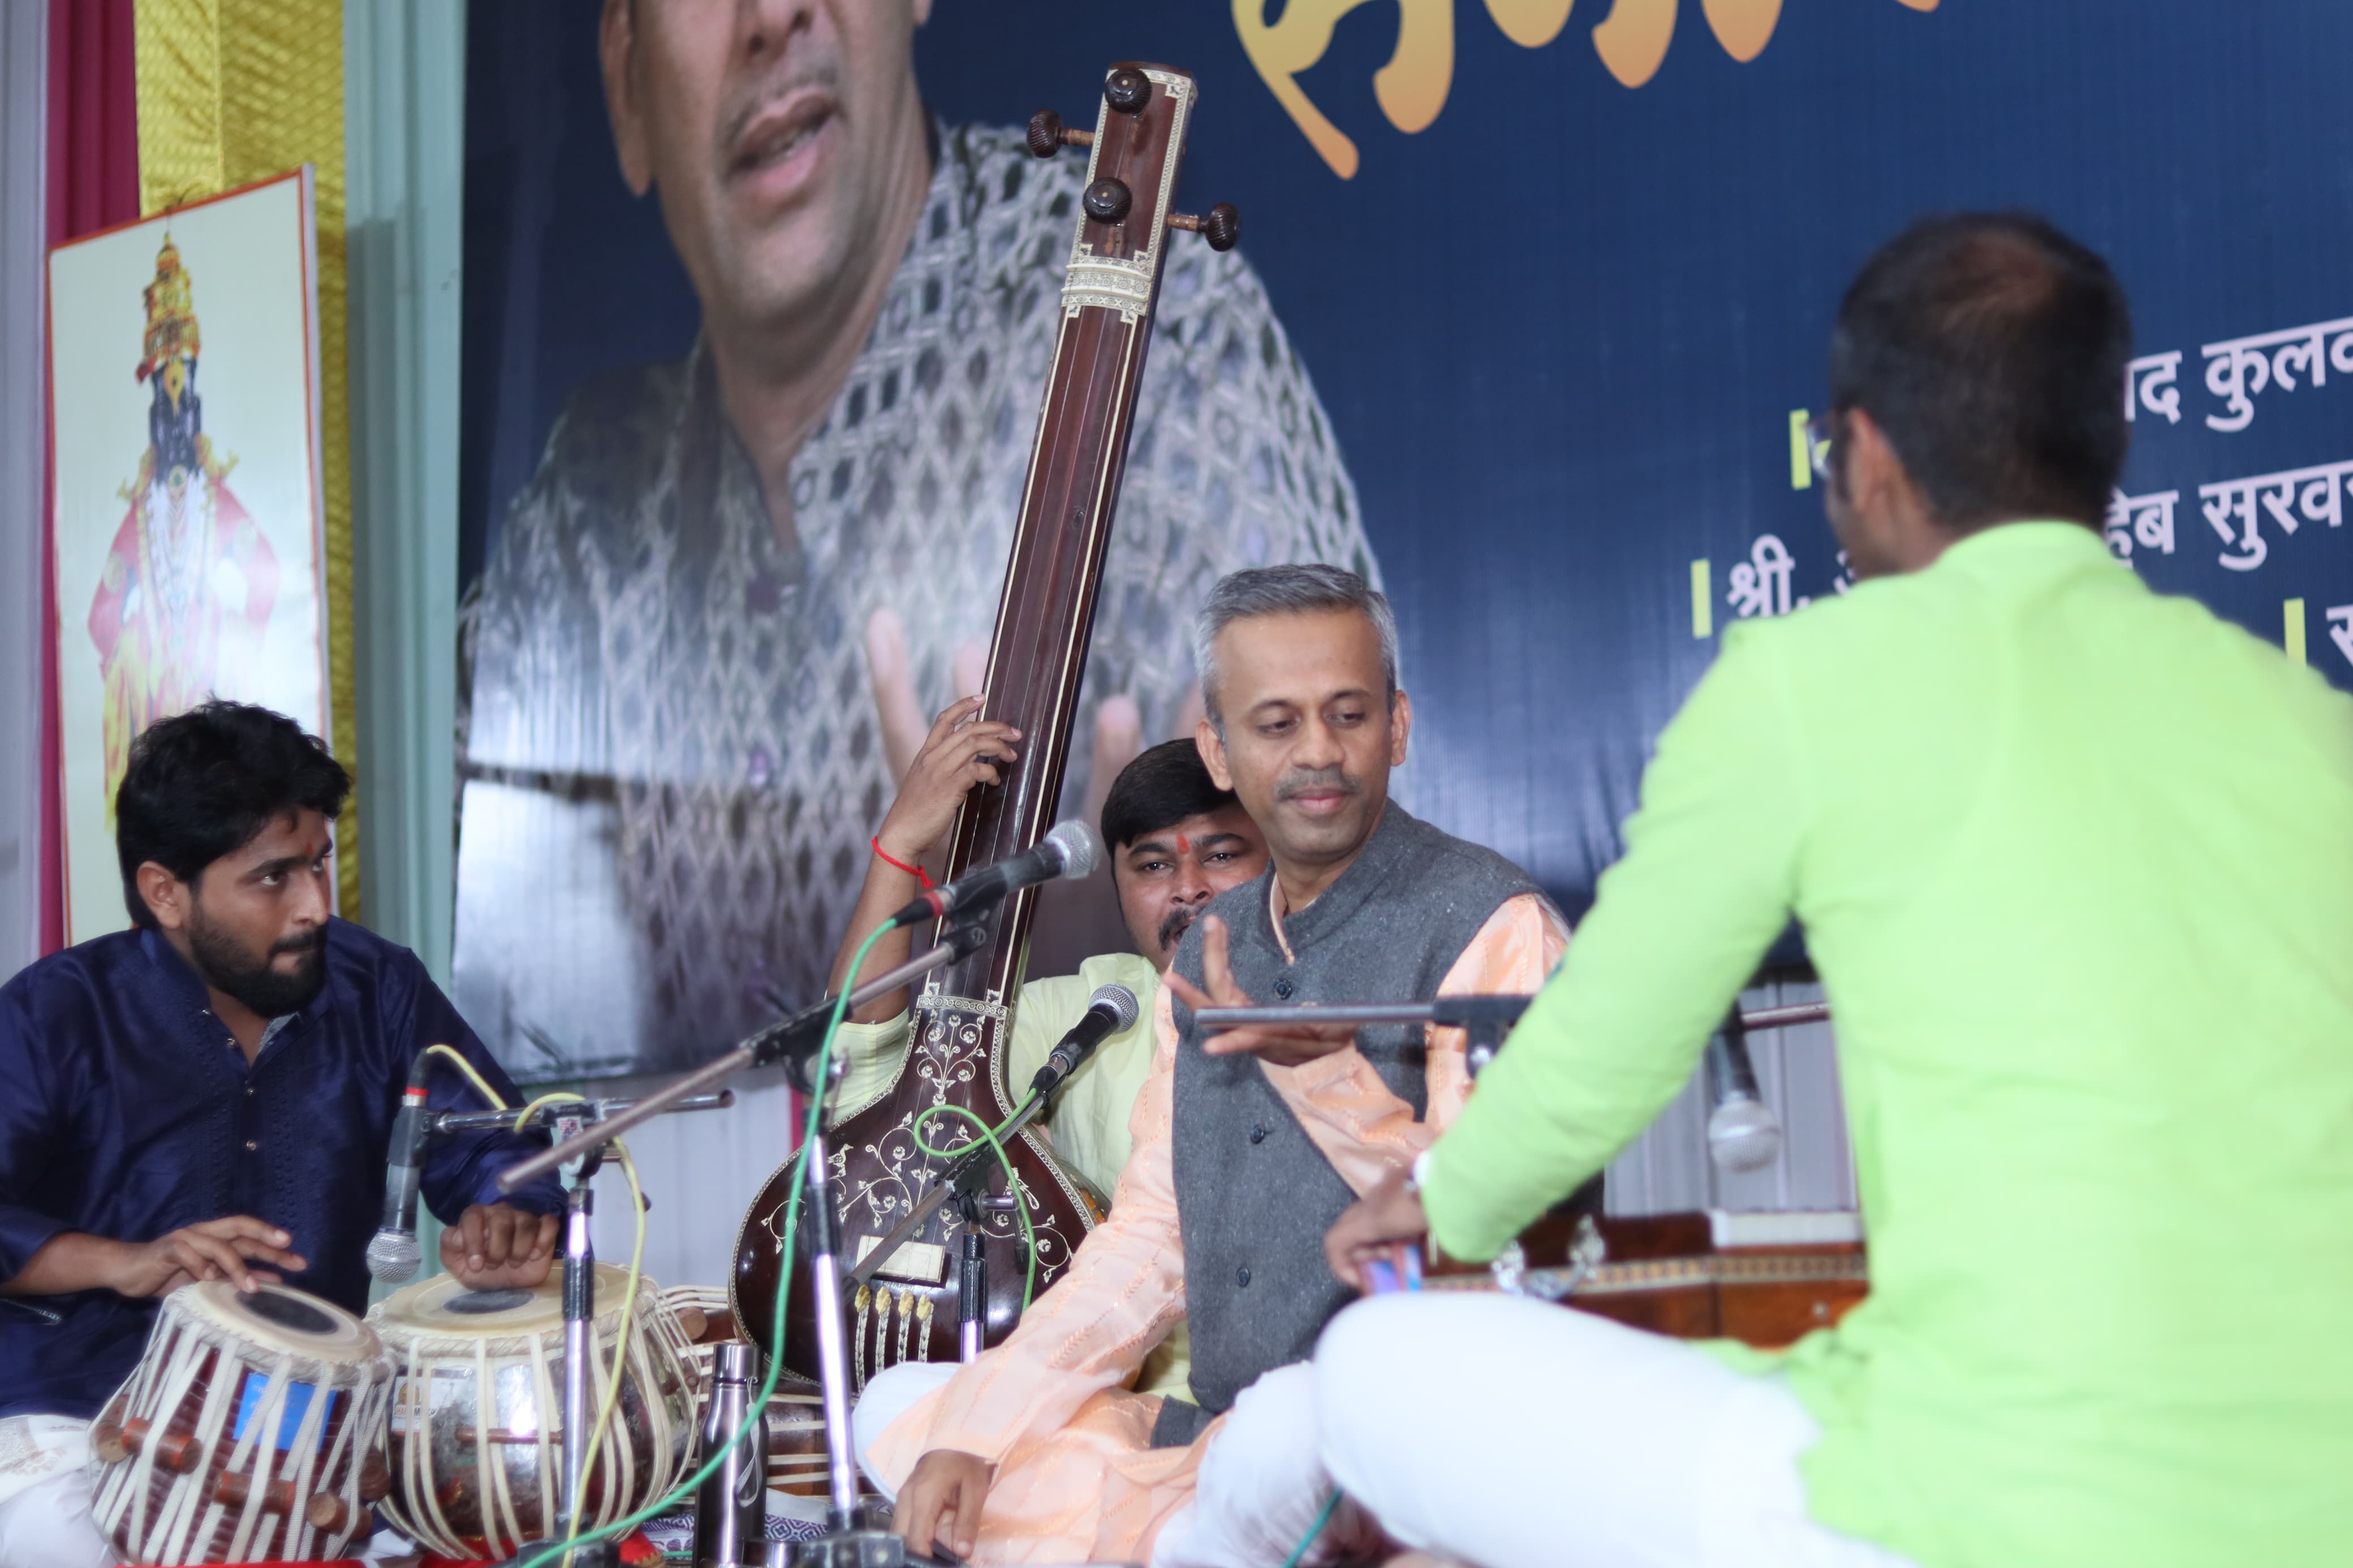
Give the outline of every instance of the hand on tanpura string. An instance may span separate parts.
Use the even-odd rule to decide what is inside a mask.
[[[1009,724],[979,719],[985,698],[976,695],[962,699],[940,712],[904,771],[899,792],[877,835],[874,846],[896,865],[913,865],[935,846],[944,842],[966,797],[977,786],[999,784],[1018,756],[1020,730]]]
[[[555,1215],[533,1215],[502,1204],[492,1205],[473,1205],[465,1210],[459,1224],[443,1230],[438,1247],[443,1265],[470,1289],[533,1289],[545,1280],[551,1270],[562,1221]]]
[[[1356,1033],[1355,1026],[1303,1023],[1244,1026],[1210,1035],[1203,1040],[1203,1050],[1209,1055],[1254,1054],[1271,1065],[1291,1067],[1319,1059],[1351,1046]],[[1211,914],[1201,919],[1203,985],[1197,987],[1172,968],[1164,979],[1176,998],[1194,1009],[1257,1005],[1231,976],[1229,931],[1221,918]],[[1303,1016],[1312,1014],[1312,1007],[1302,1008]]]
[[[1363,1267],[1368,1260],[1391,1257],[1398,1247],[1420,1245],[1430,1227],[1419,1194],[1410,1187],[1405,1170],[1391,1171],[1370,1193],[1343,1213],[1326,1235],[1325,1252],[1328,1265],[1339,1281],[1361,1291],[1369,1288]]]

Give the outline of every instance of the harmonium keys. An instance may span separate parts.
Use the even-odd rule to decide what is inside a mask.
[[[1535,1224],[1494,1264],[1470,1264],[1442,1258],[1424,1268],[1423,1289],[1502,1289],[1550,1300],[1646,1330],[1680,1338],[1730,1338],[1765,1350],[1787,1346],[1814,1330],[1832,1326],[1868,1294],[1867,1261],[1859,1215],[1846,1211],[1747,1212],[1711,1211],[1642,1216],[1598,1217],[1556,1215]]]

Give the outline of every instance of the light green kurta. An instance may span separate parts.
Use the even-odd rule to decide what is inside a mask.
[[[1482,1258],[1635,1136],[1686,1082],[1701,1046],[1790,913],[1802,920],[1831,1005],[1873,1278],[1869,1301],[1780,1362],[1824,1435],[1802,1463],[1816,1519],[1941,1568],[2298,1564],[2353,1562],[2353,700],[2189,600],[2156,596],[2084,527],[2048,522],[2000,526],[1956,543],[1935,565],[1768,624],[1743,626],[1661,740],[1627,843],[1559,972],[1435,1150],[1424,1201],[1447,1251]]]
[[[1106,1038],[1059,1091],[1044,1122],[1057,1156],[1106,1199],[1113,1193],[1131,1150],[1130,1111],[1151,1067],[1155,1046],[1151,1019],[1160,978],[1151,962],[1133,952],[1089,957],[1075,975],[1031,979],[1021,987],[1015,1008],[1007,1064],[1008,1086],[1018,1102],[1031,1079],[1067,1031],[1083,1016],[1092,994],[1103,984],[1124,985],[1135,995],[1139,1010],[1135,1024]],[[845,1024],[837,1035],[836,1049],[844,1056],[846,1069],[836,1104],[860,1107],[878,1097],[896,1076],[908,1047],[908,1020],[904,1015],[872,1025]],[[1181,1324],[1148,1362],[1137,1385],[1140,1392],[1186,1394],[1187,1340]],[[961,1137],[942,1126],[929,1134],[935,1142]]]

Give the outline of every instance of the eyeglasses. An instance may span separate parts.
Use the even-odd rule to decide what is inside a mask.
[[[1817,479],[1826,484],[1831,479],[1831,458],[1836,416],[1833,412],[1827,411],[1811,416],[1805,422],[1803,427],[1811,471]]]

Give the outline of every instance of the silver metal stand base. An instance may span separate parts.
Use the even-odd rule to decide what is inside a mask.
[[[877,1528],[863,1528],[831,1534],[816,1541],[795,1543],[792,1558],[793,1568],[906,1568],[909,1563],[929,1563],[934,1559],[909,1557],[903,1539]]]

